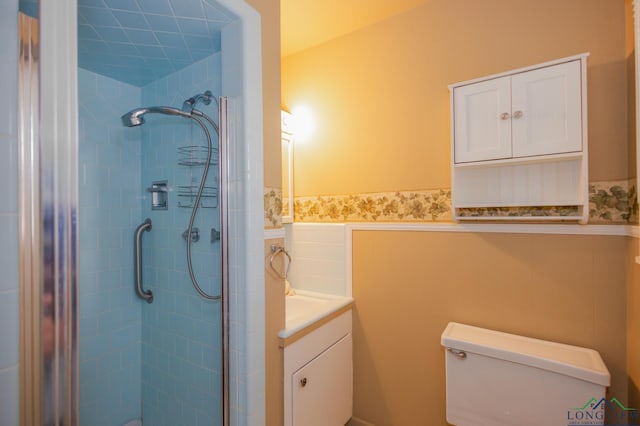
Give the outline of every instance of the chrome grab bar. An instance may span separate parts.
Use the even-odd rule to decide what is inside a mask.
[[[134,275],[136,292],[139,297],[145,300],[149,303],[153,303],[153,294],[151,290],[143,290],[142,285],[142,250],[141,243],[142,233],[145,231],[150,231],[152,227],[152,221],[148,217],[143,223],[136,228],[134,239]]]

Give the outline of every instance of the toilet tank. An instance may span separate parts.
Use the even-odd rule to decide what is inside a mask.
[[[583,424],[596,425],[604,423],[604,404],[598,404],[605,396],[606,387],[610,385],[610,375],[599,354],[594,350],[494,331],[453,322],[448,324],[441,337],[441,343],[446,349],[446,410],[448,423],[459,426],[497,426],[501,425],[566,426],[573,424]],[[591,423],[583,423],[588,417]]]

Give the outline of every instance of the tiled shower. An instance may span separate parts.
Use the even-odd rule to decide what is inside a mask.
[[[119,116],[140,106],[167,106],[180,109],[186,99],[209,90],[217,97],[221,92],[220,26],[231,20],[212,5],[201,1],[149,1],[81,0],[78,7],[80,137],[79,159],[80,295],[80,417],[83,425],[121,425],[141,417],[146,425],[192,425],[221,423],[221,347],[220,302],[203,300],[193,289],[187,270],[186,243],[182,236],[188,225],[194,193],[204,171],[201,162],[184,161],[202,155],[207,141],[200,127],[184,117],[148,114],[142,127],[124,128]],[[212,164],[206,183],[207,189],[194,225],[199,228],[200,240],[191,244],[194,274],[207,294],[220,294],[219,242],[215,233],[220,231],[217,186],[217,164]],[[153,304],[138,299],[133,287],[133,231],[148,217],[153,227],[142,235],[143,287],[154,292]],[[152,209],[153,194],[147,190],[159,182],[167,184],[167,209]],[[196,108],[218,121],[217,102],[198,104]],[[214,149],[217,145],[217,136],[212,130]]]
[[[140,383],[141,367],[141,303],[136,299],[132,285],[133,267],[131,256],[133,252],[132,235],[141,212],[141,179],[140,172],[141,156],[140,129],[126,129],[117,119],[119,110],[130,108],[140,102],[140,89],[88,71],[79,69],[79,237],[80,259],[79,265],[80,367],[80,418],[93,424],[108,424],[107,418],[117,418],[115,425],[139,417],[141,393]]]
[[[80,412],[83,423],[94,425],[118,425],[143,416],[145,423],[154,425],[211,424],[220,416],[220,303],[201,299],[192,288],[186,267],[185,242],[181,235],[186,229],[191,211],[191,197],[180,197],[181,187],[199,183],[203,168],[179,165],[179,148],[192,145],[205,146],[206,140],[200,128],[185,118],[160,115],[146,117],[147,123],[141,127],[127,128],[122,126],[119,116],[140,105],[181,106],[184,100],[205,90],[220,93],[220,54],[214,55],[140,88],[81,69],[79,74],[80,126],[80,307],[81,311],[80,354]],[[192,245],[194,272],[208,294],[219,294],[218,242],[215,238],[219,217],[216,197],[202,201],[195,225],[200,229],[201,239]],[[152,230],[143,236],[143,284],[154,293],[154,303],[148,304],[135,296],[133,284],[133,232],[146,217],[152,220]],[[152,210],[150,187],[160,180],[168,184],[168,209]],[[197,107],[210,116],[217,117],[217,107],[214,103]],[[206,186],[215,187],[217,166],[212,164]]]
[[[145,252],[145,278],[155,286],[154,303],[142,307],[142,364],[143,414],[150,424],[216,424],[221,415],[221,366],[220,302],[205,300],[195,292],[187,272],[186,243],[181,234],[186,231],[194,200],[188,195],[200,181],[204,166],[183,165],[201,162],[202,150],[184,150],[194,146],[202,148],[207,144],[201,129],[191,121],[178,117],[155,116],[150,118],[142,129],[142,175],[143,187],[157,181],[169,181],[169,210],[151,210],[150,196],[143,200],[142,215],[152,219],[154,227],[147,237],[152,249]],[[177,105],[193,95],[209,90],[216,94],[220,93],[221,56],[216,54],[167,77],[155,81],[142,89],[142,105]],[[203,291],[210,295],[220,295],[219,242],[215,234],[220,230],[218,201],[216,197],[207,197],[202,200],[195,224],[199,229],[200,240],[191,244],[194,271]],[[214,194],[217,183],[217,162],[211,166],[206,182],[207,195]],[[213,102],[208,106],[199,104],[197,108],[217,120],[217,105]],[[218,139],[212,131],[214,148]]]

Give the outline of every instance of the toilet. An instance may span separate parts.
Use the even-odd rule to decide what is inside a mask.
[[[598,352],[594,350],[494,331],[468,325],[450,322],[442,334],[441,343],[446,349],[446,414],[448,423],[458,426],[539,426],[604,425],[604,408],[607,403],[600,403],[605,396],[606,387],[610,385],[610,374]]]

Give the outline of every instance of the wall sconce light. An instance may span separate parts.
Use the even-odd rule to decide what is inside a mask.
[[[312,109],[305,105],[299,105],[293,108],[292,107],[293,128],[293,132],[296,142],[306,142],[312,137],[316,129],[316,120],[314,115]]]

